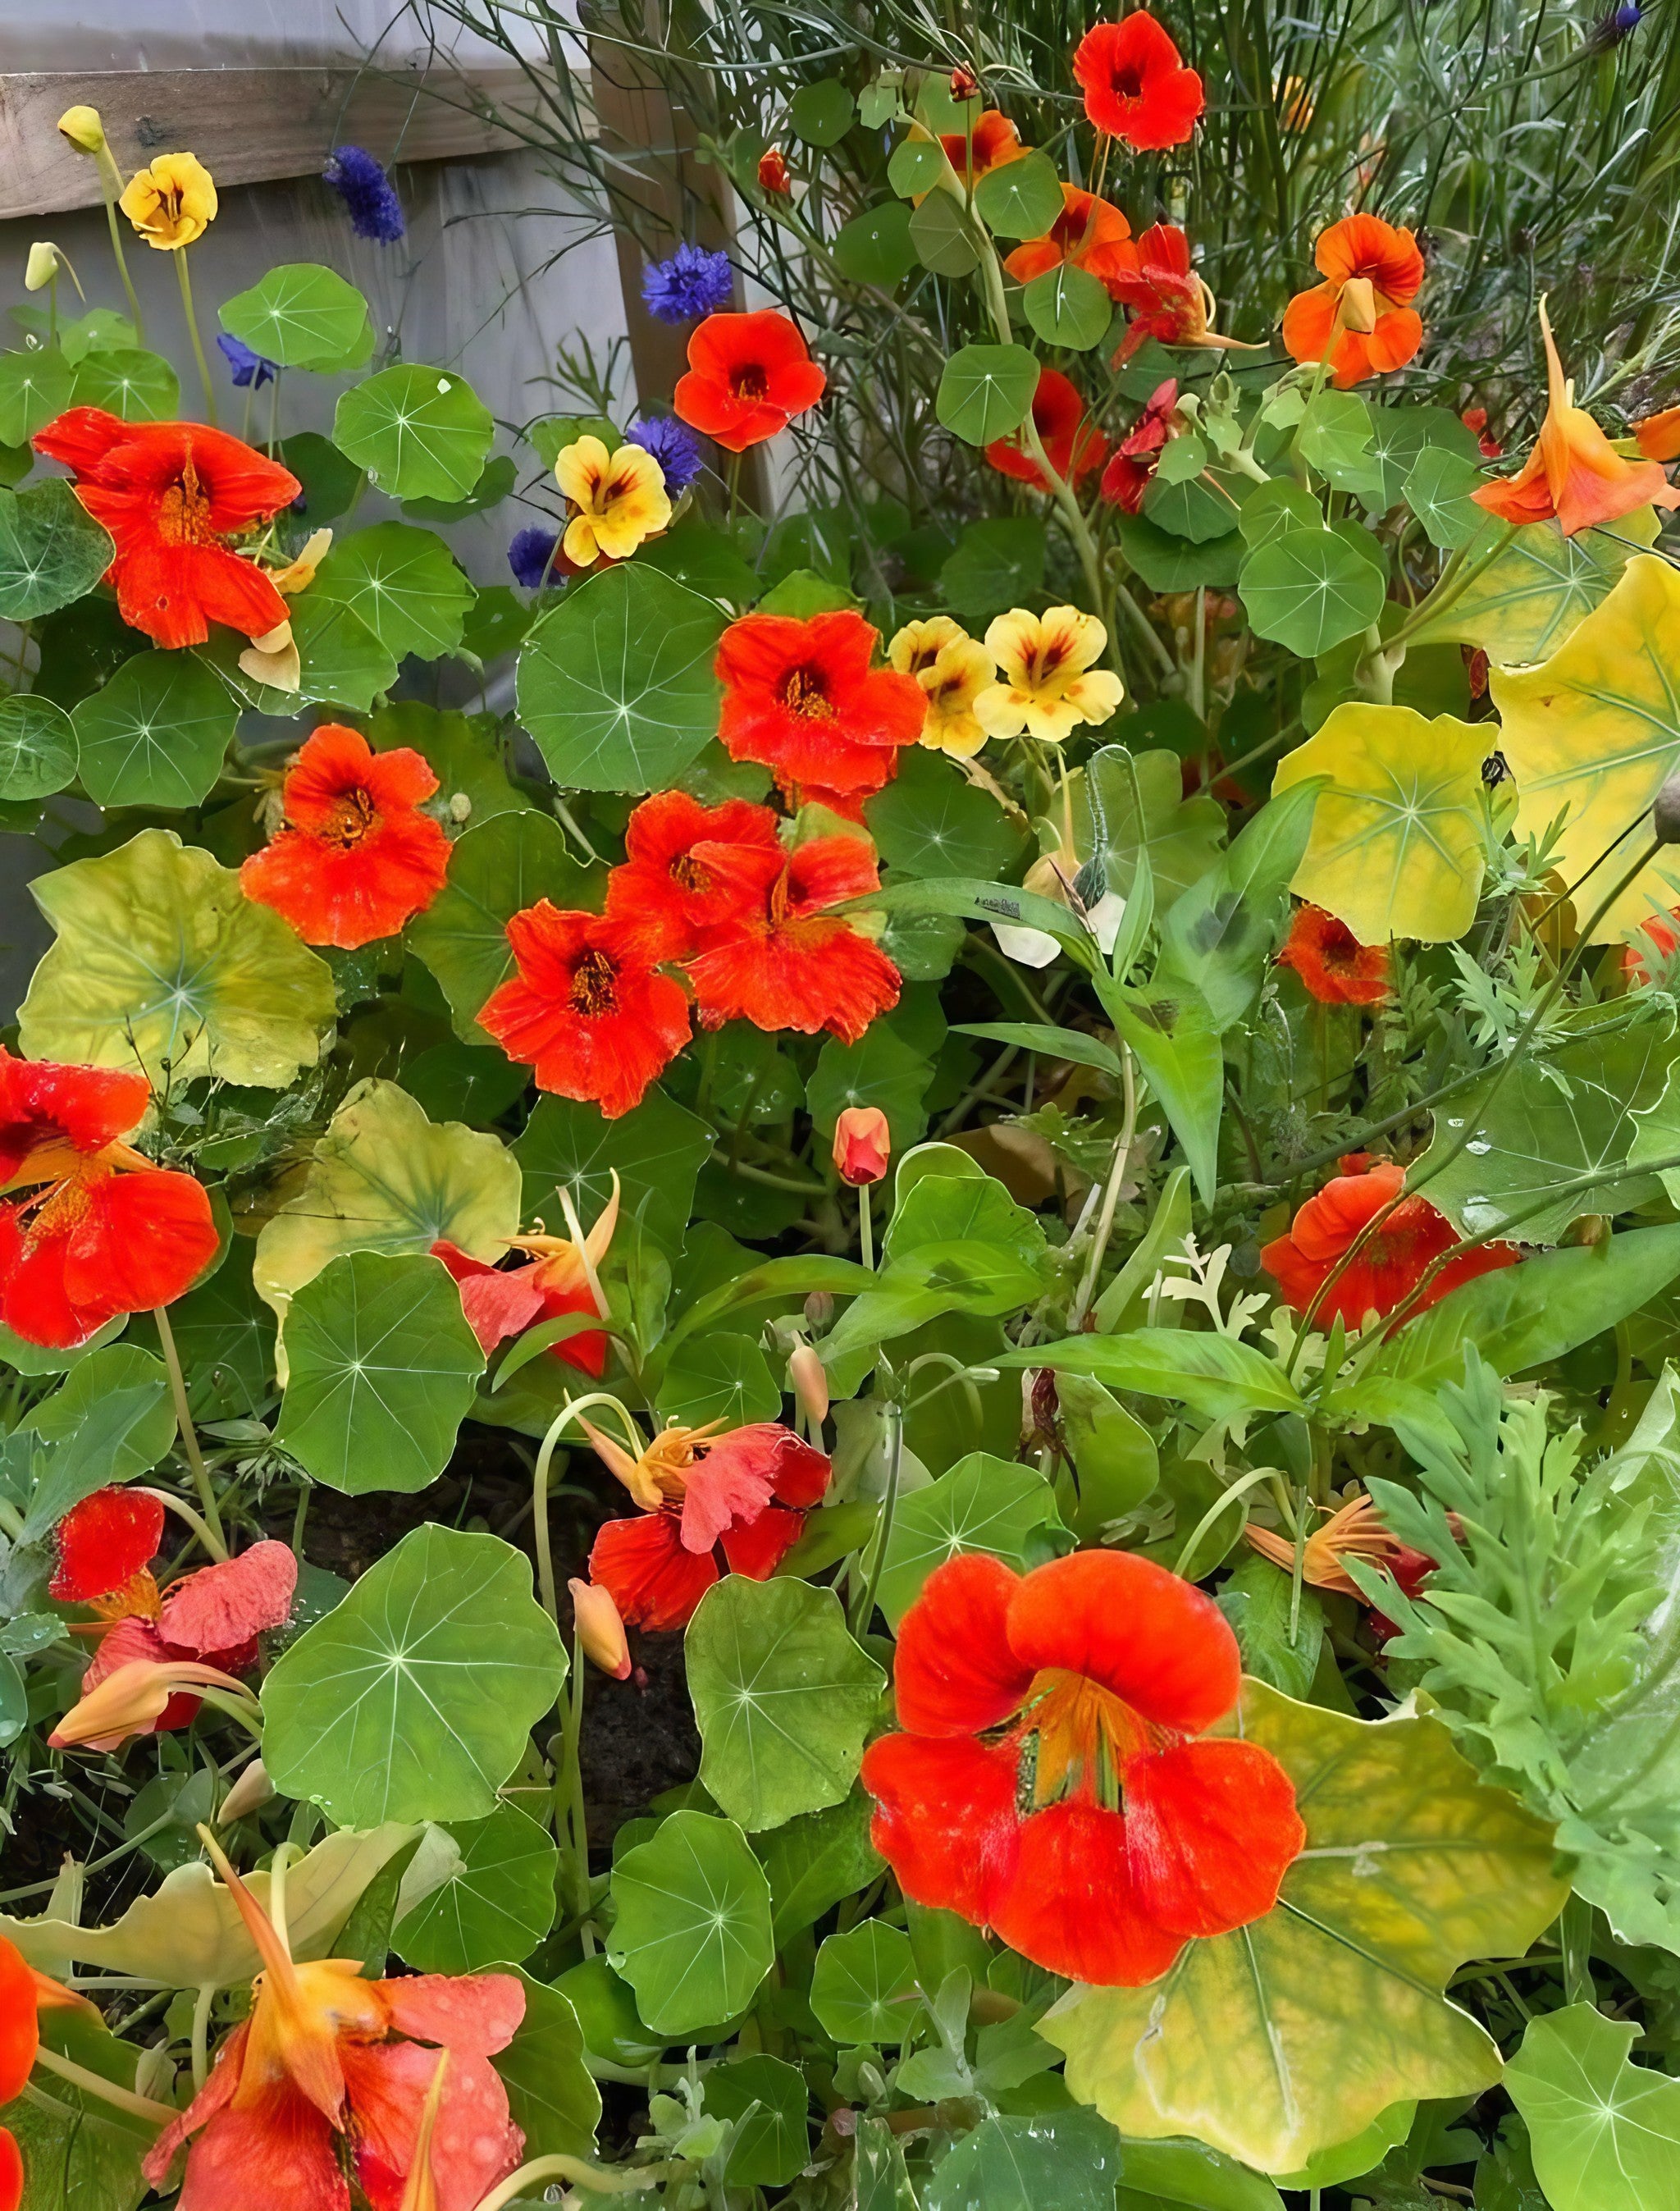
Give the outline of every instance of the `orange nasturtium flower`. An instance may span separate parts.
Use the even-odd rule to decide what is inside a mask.
[[[1284,313],[1282,331],[1284,346],[1298,364],[1315,364],[1327,356],[1334,383],[1344,390],[1376,373],[1394,371],[1413,358],[1422,342],[1423,322],[1411,304],[1421,289],[1425,274],[1423,259],[1411,230],[1396,228],[1370,214],[1356,214],[1330,226],[1317,239],[1314,258],[1326,282],[1293,297]]]
[[[1310,995],[1321,1004],[1379,1004],[1391,994],[1391,955],[1387,945],[1363,946],[1342,921],[1318,906],[1305,904],[1295,914],[1285,944],[1277,954],[1277,964],[1294,969]]]
[[[1680,493],[1670,488],[1659,459],[1624,459],[1590,415],[1573,403],[1573,384],[1565,379],[1543,299],[1538,312],[1548,366],[1548,408],[1532,451],[1514,477],[1485,484],[1472,495],[1478,504],[1502,520],[1520,525],[1556,519],[1566,537],[1614,520],[1647,503],[1671,507],[1680,505]]]
[[[1018,245],[1005,258],[1004,266],[1023,285],[1061,265],[1071,265],[1087,271],[1106,285],[1134,276],[1139,265],[1128,220],[1119,208],[1065,181],[1061,186],[1064,208],[1046,234]]]
[[[970,186],[994,169],[1022,158],[1028,150],[1021,142],[1016,125],[997,109],[984,110],[974,123],[972,131],[940,134],[940,142],[959,180]],[[918,129],[912,130],[911,136],[922,135]]]

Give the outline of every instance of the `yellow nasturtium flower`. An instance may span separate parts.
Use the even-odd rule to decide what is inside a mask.
[[[1048,608],[1042,617],[1018,608],[994,620],[987,631],[985,645],[1001,667],[1003,680],[980,692],[973,711],[988,734],[1003,738],[1024,734],[1043,742],[1061,743],[1082,724],[1099,724],[1111,718],[1124,694],[1119,676],[1093,667],[1106,645],[1106,631],[1100,621],[1068,605]]]
[[[156,250],[172,250],[190,245],[201,237],[219,210],[216,189],[209,172],[190,152],[160,155],[133,176],[124,191],[118,203],[141,237]]]
[[[562,449],[554,469],[559,489],[576,510],[565,533],[562,548],[567,559],[579,568],[589,566],[601,555],[618,560],[631,555],[646,539],[668,527],[673,512],[659,461],[638,445],[626,444],[610,454],[601,439],[585,434]]]
[[[963,758],[972,757],[986,743],[988,732],[975,715],[975,703],[981,692],[995,681],[995,664],[992,654],[947,615],[907,622],[894,636],[888,649],[889,662],[896,671],[914,676],[927,695],[927,708],[920,740],[922,745]]]

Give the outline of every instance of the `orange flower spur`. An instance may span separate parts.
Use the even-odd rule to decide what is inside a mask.
[[[975,1553],[938,1567],[900,1625],[894,1686],[901,1732],[878,1739],[865,1754],[861,1778],[876,1802],[872,1838],[912,1901],[955,1911],[1048,1970],[1098,1985],[1140,1986],[1166,1972],[1188,1941],[1224,1934],[1267,1913],[1306,1837],[1288,1776],[1269,1753],[1247,1742],[1207,1735],[1238,1701],[1242,1676],[1236,1639],[1213,1601],[1194,1585],[1138,1556],[1088,1550],[1018,1576],[997,1559]]]

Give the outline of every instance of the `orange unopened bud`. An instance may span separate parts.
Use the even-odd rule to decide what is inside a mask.
[[[585,1656],[600,1669],[619,1681],[629,1678],[632,1663],[624,1624],[609,1590],[573,1577],[568,1583],[579,1641]]]
[[[1375,288],[1370,278],[1356,276],[1346,280],[1341,289],[1341,317],[1344,326],[1347,330],[1364,335],[1370,335],[1376,329],[1377,312]]]
[[[880,1108],[854,1106],[843,1110],[837,1121],[832,1153],[835,1166],[845,1182],[855,1186],[878,1182],[885,1175],[891,1154],[891,1139],[887,1118]]]
[[[826,1372],[821,1359],[809,1344],[801,1342],[794,1348],[789,1359],[789,1376],[795,1393],[813,1426],[819,1427],[827,1416],[830,1400]]]
[[[952,70],[950,79],[950,90],[952,100],[964,102],[976,96],[979,90],[979,82],[974,71],[966,66],[960,64]]]
[[[778,148],[771,148],[761,155],[758,164],[758,181],[762,190],[770,193],[786,197],[791,195],[791,179],[783,156]]]
[[[249,1694],[235,1677],[200,1662],[184,1660],[150,1661],[136,1660],[113,1670],[65,1714],[47,1740],[53,1748],[82,1747],[101,1751],[117,1748],[130,1735],[153,1729],[173,1696],[181,1690],[205,1687],[218,1687],[244,1697]]]

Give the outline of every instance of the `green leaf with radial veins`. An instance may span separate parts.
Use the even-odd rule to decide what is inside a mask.
[[[1331,530],[1287,530],[1248,556],[1239,574],[1238,590],[1255,633],[1282,644],[1300,658],[1313,658],[1375,622],[1386,596],[1383,575],[1360,551]]]
[[[922,2192],[922,2211],[1109,2211],[1123,2166],[1123,2149],[1113,2127],[1091,2111],[1059,2110],[1028,2117],[994,2114],[958,2141]]]
[[[734,2017],[746,2007],[773,1964],[770,1887],[741,1830],[734,1821],[681,1809],[666,1817],[653,1838],[626,1851],[613,1866],[610,1886],[615,1911],[607,1962],[632,1985],[641,2016],[653,2031],[674,2038]]]
[[[906,749],[894,780],[865,804],[866,818],[883,864],[908,877],[958,877],[993,881],[1003,879],[1024,854],[1024,835],[993,798],[967,781],[954,763],[935,751],[918,745]]]
[[[577,2010],[562,1990],[519,1972],[527,1998],[524,2017],[511,2043],[490,2060],[507,2090],[512,2117],[526,2135],[523,2153],[527,2160],[547,2155],[592,2155],[601,2110],[601,2098],[586,2062],[584,2035]]]
[[[657,1394],[657,1409],[663,1417],[692,1427],[720,1420],[726,1429],[779,1419],[783,1393],[756,1340],[740,1333],[716,1332],[688,1337],[674,1349]]]
[[[399,661],[410,653],[434,660],[460,645],[464,621],[476,593],[437,533],[393,520],[360,531],[335,543],[318,570],[311,594],[347,606],[371,629],[384,648]]]
[[[449,1000],[456,1034],[470,1044],[487,1041],[475,1018],[495,989],[515,971],[505,926],[514,914],[547,897],[559,908],[599,907],[604,877],[576,858],[558,822],[549,815],[528,809],[501,814],[469,828],[451,850],[448,882],[430,906],[409,924],[408,947],[434,976]]]
[[[74,379],[71,367],[60,348],[51,347],[0,353],[0,443],[14,447],[27,447],[29,440],[70,404]]]
[[[246,641],[236,633],[218,627],[196,656],[212,666],[232,693],[250,710],[277,718],[293,717],[306,701],[336,705],[365,713],[396,681],[398,662],[349,606],[309,591],[287,602],[294,642],[299,655],[299,688],[295,694],[281,690],[249,674],[238,664]]]
[[[790,1576],[761,1582],[729,1573],[708,1590],[685,1633],[685,1662],[702,1743],[701,1780],[720,1808],[750,1832],[778,1826],[793,1818],[844,1801],[856,1776],[866,1735],[879,1713],[886,1676],[851,1637],[836,1594]]]
[[[892,200],[868,208],[843,224],[832,240],[831,253],[840,273],[852,282],[893,288],[917,264],[918,256],[909,234],[910,210],[902,201]]]
[[[9,803],[34,800],[62,791],[76,778],[77,764],[75,729],[70,717],[51,700],[32,694],[15,694],[0,700],[0,799]]]
[[[1600,1034],[1589,1030],[1549,1050],[1544,1064],[1531,1057],[1520,1063],[1502,1082],[1496,1076],[1449,1102],[1436,1117],[1434,1141],[1407,1178],[1465,1235],[1506,1231],[1523,1244],[1553,1244],[1583,1214],[1620,1214],[1644,1204],[1659,1194],[1655,1176],[1628,1172],[1641,1144],[1647,1158],[1680,1159],[1680,1123],[1661,1127],[1665,1085],[1680,1050],[1671,1016]]]
[[[346,1493],[421,1490],[445,1469],[485,1364],[483,1353],[463,1315],[459,1291],[440,1260],[425,1255],[394,1256],[359,1250],[336,1257],[294,1294],[286,1317],[287,1383],[276,1439],[314,1479]]]
[[[1038,2025],[1039,2034],[1067,2054],[1067,2087],[1130,2136],[1195,2135],[1263,2172],[1295,2172],[1316,2152],[1345,2140],[1398,2100],[1474,2096],[1500,2079],[1501,2052],[1480,2026],[1441,1992],[1466,1959],[1521,1955],[1561,1909],[1568,1884],[1555,1872],[1550,1832],[1502,1790],[1481,1783],[1436,1720],[1411,1717],[1368,1723],[1302,1704],[1249,1681],[1235,1724],[1279,1760],[1293,1782],[1308,1836],[1271,1913],[1230,1935],[1189,1942],[1167,1973],[1144,1989],[1073,1988]]]
[[[1114,314],[1114,302],[1101,282],[1086,271],[1065,262],[1044,271],[1025,287],[1022,304],[1030,326],[1042,342],[1079,351],[1089,351],[1104,338]]]
[[[1501,524],[1484,518],[1484,536],[1465,548],[1466,582],[1417,630],[1413,643],[1458,642],[1484,650],[1496,667],[1543,661],[1561,646],[1580,621],[1611,593],[1629,559],[1654,542],[1659,525],[1653,509],[1640,508],[1602,529],[1587,530],[1566,538],[1555,521],[1524,527],[1483,567]]]
[[[556,1909],[555,1878],[559,1858],[557,1846],[543,1826],[511,1803],[501,1802],[484,1820],[453,1823],[444,1829],[443,1878],[411,1896],[406,1879],[391,1942],[405,1963],[423,1972],[459,1975],[524,1960],[553,1925]],[[424,1858],[425,1850],[410,1869],[411,1879]]]
[[[727,620],[722,609],[667,574],[622,562],[572,587],[529,632],[518,662],[517,697],[520,717],[563,788],[638,793],[665,788],[716,732],[721,691],[711,665]]]
[[[260,355],[282,366],[325,371],[350,368],[366,358],[372,344],[367,304],[362,294],[325,265],[305,263],[279,265],[269,270],[257,285],[227,301],[219,312],[223,329]]]
[[[79,703],[73,714],[82,781],[89,797],[102,807],[149,806],[178,810],[194,806],[214,788],[237,725],[238,708],[212,669],[190,652],[155,651],[141,653],[122,663],[103,688]]]
[[[1506,2087],[1528,2128],[1535,2174],[1553,2211],[1671,2211],[1677,2199],[1676,2172],[1680,2156],[1680,2081],[1629,2059],[1641,2030],[1634,2021],[1611,2020],[1586,2002],[1531,2019],[1520,2049],[1507,2067]]]
[[[908,235],[923,267],[951,280],[969,276],[978,265],[980,251],[974,230],[966,217],[961,200],[942,190],[930,192],[910,214]]]
[[[14,621],[34,620],[76,601],[92,591],[114,557],[114,544],[106,530],[82,507],[66,481],[55,479],[27,488],[20,493],[0,489],[0,616]]]
[[[318,1059],[321,1037],[336,1011],[331,971],[274,911],[245,899],[235,873],[165,830],[152,828],[112,851],[72,863],[33,881],[30,892],[57,932],[57,940],[37,966],[18,1019],[27,1057],[144,1070],[157,1086],[212,1075],[227,1082],[279,1089]]]
[[[557,1186],[565,1184],[587,1226],[611,1199],[613,1172],[620,1176],[623,1216],[641,1222],[647,1233],[671,1253],[680,1248],[698,1169],[710,1153],[713,1139],[710,1127],[655,1087],[637,1107],[609,1123],[594,1106],[549,1096],[541,1099],[512,1150],[524,1175],[524,1215],[558,1222]]]
[[[411,1531],[360,1578],[334,1609],[296,1639],[263,1681],[263,1759],[276,1788],[292,1798],[319,1804],[336,1822],[366,1826],[387,1820],[455,1821],[486,1818],[496,1808],[499,1790],[526,1756],[531,1729],[551,1711],[565,1677],[567,1660],[556,1626],[532,1596],[529,1563],[499,1537],[428,1523]]]
[[[124,421],[174,420],[179,416],[179,380],[172,366],[164,358],[146,350],[122,348],[89,353],[77,366],[71,404],[100,408]]]
[[[922,2000],[911,1946],[904,1930],[879,1919],[869,1919],[845,1932],[829,1935],[818,1950],[810,1990],[812,2008],[823,2029],[843,2048],[860,2044],[897,2046],[905,2039]]]
[[[1018,1571],[1025,1571],[1033,1536],[1060,1526],[1054,1493],[1048,1480],[1036,1469],[976,1451],[963,1458],[927,1487],[900,1497],[892,1523],[877,1595],[895,1634],[904,1614],[919,1596],[928,1575],[954,1557],[977,1552],[998,1558]]]
[[[337,403],[333,436],[341,451],[367,471],[369,482],[393,500],[427,497],[452,501],[470,495],[481,473],[494,436],[494,421],[467,381],[456,373],[416,364],[384,369],[342,393]]]
[[[1048,234],[1065,208],[1061,184],[1054,163],[1043,153],[1030,152],[1020,160],[994,167],[980,179],[975,192],[976,210],[989,228],[1001,237],[1036,239]]]
[[[853,94],[837,78],[828,77],[800,87],[793,94],[789,109],[789,119],[795,134],[805,142],[825,149],[838,143],[855,120],[856,109]]]
[[[1039,378],[1039,363],[1029,349],[1020,345],[969,344],[952,354],[943,369],[936,398],[937,418],[955,435],[973,446],[981,447],[1018,429],[1028,418]]]

